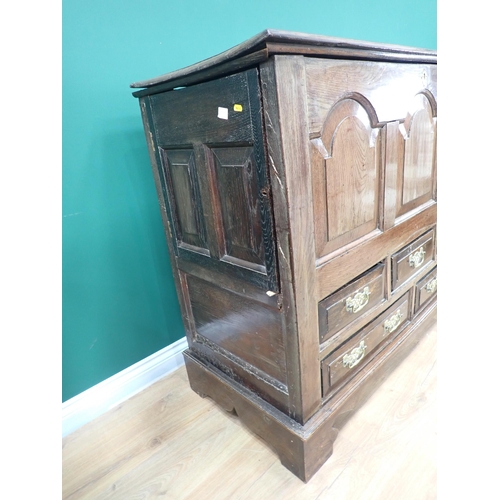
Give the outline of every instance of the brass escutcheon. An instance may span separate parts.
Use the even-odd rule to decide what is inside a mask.
[[[392,333],[400,324],[403,317],[403,315],[400,310],[399,308],[396,313],[387,320],[384,323],[384,329],[386,333]]]
[[[357,365],[361,360],[364,356],[367,346],[364,341],[361,341],[358,347],[354,348],[351,352],[343,356],[343,366],[350,369]]]
[[[430,281],[430,282],[426,284],[425,288],[426,292],[431,294],[434,293],[437,289],[437,278],[435,278]]]
[[[419,247],[421,248],[409,256],[409,263],[410,267],[416,268],[420,266],[424,261],[425,257],[425,253],[426,253],[423,247]]]
[[[346,300],[346,311],[350,313],[356,313],[363,309],[369,301],[369,297],[371,292],[367,285],[362,291],[355,294],[353,298],[349,297]]]

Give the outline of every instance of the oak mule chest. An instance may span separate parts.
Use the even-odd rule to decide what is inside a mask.
[[[202,396],[209,396],[228,411],[235,411],[248,428],[260,436],[277,452],[283,465],[307,482],[332,453],[333,443],[344,422],[374,391],[417,342],[435,316],[437,296],[436,239],[436,120],[437,114],[436,53],[432,51],[272,30],[267,30],[232,49],[187,68],[132,85],[139,100],[189,348],[184,353],[191,388]]]

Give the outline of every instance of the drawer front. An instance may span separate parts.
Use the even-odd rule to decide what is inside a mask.
[[[408,323],[410,313],[409,300],[409,291],[404,296],[359,332],[350,340],[336,350],[322,362],[322,377],[323,397],[331,392],[343,382],[351,377],[364,366],[365,362],[381,343],[394,335]]]
[[[392,290],[396,289],[434,262],[435,234],[435,230],[433,229],[423,235],[406,247],[399,251],[391,257],[392,267]]]
[[[416,287],[415,302],[415,311],[417,311],[427,303],[431,299],[437,294],[437,268],[435,268],[418,282]]]
[[[326,298],[319,303],[319,327],[320,343],[336,334],[346,326],[362,317],[369,311],[379,304],[385,301],[385,267],[383,263],[379,263],[374,267],[342,288]]]

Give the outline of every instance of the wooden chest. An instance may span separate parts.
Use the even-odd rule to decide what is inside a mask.
[[[228,411],[235,411],[246,425],[274,448],[285,466],[306,482],[332,454],[333,441],[344,422],[376,389],[391,370],[411,351],[435,314],[437,296],[436,209],[436,120],[437,114],[436,53],[432,51],[272,30],[268,30],[217,56],[181,70],[132,85],[140,105],[189,347],[184,356],[191,386],[200,395],[209,396]]]

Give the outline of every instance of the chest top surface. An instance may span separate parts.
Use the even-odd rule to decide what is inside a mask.
[[[266,29],[253,37],[219,54],[181,69],[167,73],[157,77],[132,83],[130,87],[138,90],[132,94],[137,97],[171,89],[176,87],[190,85],[236,72],[258,64],[268,59],[274,55],[300,55],[338,59],[416,63],[437,63],[437,53],[432,50],[389,44],[370,42],[295,32],[270,29]]]

